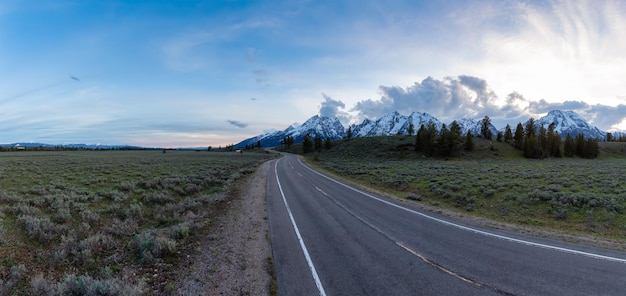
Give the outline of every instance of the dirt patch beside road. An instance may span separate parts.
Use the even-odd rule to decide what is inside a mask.
[[[214,217],[213,226],[208,235],[196,244],[191,252],[182,260],[179,275],[176,280],[175,289],[177,295],[268,295],[272,279],[270,274],[271,266],[271,245],[269,239],[269,227],[266,203],[266,191],[267,177],[270,165],[269,161],[261,165],[255,173],[247,177],[232,191],[224,202],[229,203],[225,208],[226,213],[221,213],[219,217]]]

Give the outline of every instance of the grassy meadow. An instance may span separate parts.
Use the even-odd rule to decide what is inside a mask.
[[[194,241],[197,233],[210,226],[212,219],[226,200],[226,193],[236,180],[256,170],[258,165],[273,156],[262,152],[235,153],[231,152],[159,151],[126,151],[0,152],[0,260],[0,294],[35,295],[135,295],[145,293],[157,282],[166,282],[168,278],[160,276],[176,263],[180,249]],[[174,287],[161,283],[165,285],[165,291]]]
[[[416,137],[398,136],[392,137],[358,138],[347,141],[337,141],[331,149],[308,155],[310,162],[356,182],[404,198],[408,196],[428,205],[450,209],[502,222],[568,232],[574,234],[590,234],[594,236],[622,240],[626,249],[626,143],[600,143],[600,155],[598,159],[566,158],[554,158],[535,160],[523,158],[520,152],[507,144],[476,139],[475,150],[450,159],[430,158],[414,151],[411,145]]]

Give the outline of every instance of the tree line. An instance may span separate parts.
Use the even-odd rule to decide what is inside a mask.
[[[545,126],[537,127],[536,121],[531,117],[524,126],[520,123],[517,124],[514,135],[511,130],[511,127],[507,124],[503,137],[504,141],[511,144],[517,149],[522,150],[523,156],[527,158],[540,159],[551,157],[572,157],[577,156],[585,158],[596,158],[599,153],[599,140],[592,138],[585,139],[584,134],[579,134],[574,138],[568,133],[563,141],[560,134],[555,129],[557,124],[551,123],[546,130]]]
[[[317,135],[313,137],[308,133],[304,137],[302,144],[304,154],[316,151],[321,151],[322,147],[329,149],[333,146],[332,141],[328,136],[323,141],[321,136]],[[285,148],[290,149],[294,142],[294,138],[290,136],[286,136],[281,142]]]
[[[519,121],[514,132],[507,123],[504,132],[496,132],[496,141],[505,142],[522,151],[522,155],[527,158],[538,159],[553,157],[569,157],[596,158],[599,153],[599,139],[585,138],[582,133],[573,138],[568,132],[564,140],[556,130],[556,123],[550,124],[547,129],[543,126],[538,127],[535,119],[531,117],[524,125]],[[460,124],[455,120],[448,126],[444,123],[439,131],[433,121],[421,125],[417,132],[414,146],[414,150],[428,156],[443,157],[455,157],[460,155],[463,150],[471,152],[474,148],[474,136],[469,129],[463,136]],[[324,147],[329,150],[332,146],[332,142],[328,136],[324,141],[321,136],[306,134],[302,143],[304,153],[319,151]],[[481,121],[479,137],[490,140],[494,137],[491,127],[491,119],[486,115]],[[281,143],[288,149],[295,143],[293,137],[287,135]],[[612,137],[611,133],[607,133],[607,141],[626,141],[622,136],[618,139]],[[411,137],[415,131],[414,124],[410,123],[407,132]],[[352,131],[349,127],[345,139],[350,140],[352,136]]]

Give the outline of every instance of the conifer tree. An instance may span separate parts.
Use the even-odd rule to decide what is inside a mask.
[[[583,157],[584,153],[585,143],[584,135],[582,134],[578,134],[575,138],[574,143],[575,141],[575,155],[577,155]]]
[[[414,129],[414,125],[411,121],[411,123],[409,123],[408,130],[408,135],[411,136],[412,136],[415,131]]]
[[[424,152],[424,144],[426,129],[424,125],[422,124],[418,130],[416,135],[415,150],[416,151]]]
[[[534,118],[531,117],[527,122],[525,128],[525,136],[528,137],[531,135],[536,135],[537,127],[536,129],[536,124]]]
[[[425,146],[424,146],[426,151],[423,151],[428,155],[432,155],[434,154],[436,138],[437,138],[437,129],[434,123],[435,122],[429,121],[427,124],[426,128],[425,139],[424,144],[425,142]]]
[[[549,155],[551,156],[558,157],[562,157],[561,149],[560,148],[561,144],[561,140],[560,135],[556,132],[555,131],[556,124],[555,123],[551,123],[548,128],[547,135],[547,140],[549,143]]]
[[[314,138],[314,146],[317,151],[321,150],[322,146],[322,140],[320,136],[318,135],[317,134]]]
[[[303,153],[309,153],[313,151],[314,145],[313,147],[313,142],[309,134],[306,134],[303,141]]]
[[[523,149],[524,133],[523,127],[521,123],[522,122],[519,122],[516,127],[514,139],[515,143],[515,148],[519,149]]]
[[[474,147],[473,137],[470,131],[468,130],[466,135],[465,138],[464,149],[467,151],[473,151]]]
[[[351,126],[350,126],[347,131],[347,132],[346,136],[349,141],[352,137],[352,130]]]
[[[449,134],[449,138],[448,142],[450,154],[449,156],[454,156],[458,155],[459,152],[462,146],[461,146],[463,141],[461,132],[462,134],[461,128],[457,121],[453,121],[450,126]]]
[[[574,141],[574,140],[569,133],[566,136],[564,144],[564,155],[567,157],[572,157],[575,155],[576,147]]]
[[[505,128],[504,139],[504,140],[506,143],[510,143],[513,138],[513,136],[511,128],[509,124],[507,124]]]
[[[538,153],[540,158],[544,158],[548,156],[549,148],[547,137],[547,130],[542,126],[540,127],[540,131],[538,139],[538,149],[539,149]]]
[[[436,153],[442,157],[446,157],[450,155],[449,147],[448,143],[449,137],[449,131],[446,125],[447,124],[443,124],[438,137],[436,141],[436,148],[437,146]]]
[[[491,140],[493,135],[490,129],[491,121],[489,117],[487,116],[485,116],[482,121],[481,126],[481,133],[482,137],[488,140]]]
[[[326,137],[325,143],[325,147],[326,149],[330,149],[332,146],[332,142],[330,138],[328,137]]]

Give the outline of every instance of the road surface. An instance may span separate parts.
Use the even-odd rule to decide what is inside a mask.
[[[302,164],[296,155],[287,155],[272,163],[268,177],[268,205],[272,250],[280,295],[626,295],[626,253],[589,247],[482,228],[407,208],[390,200],[360,191],[323,175]]]

